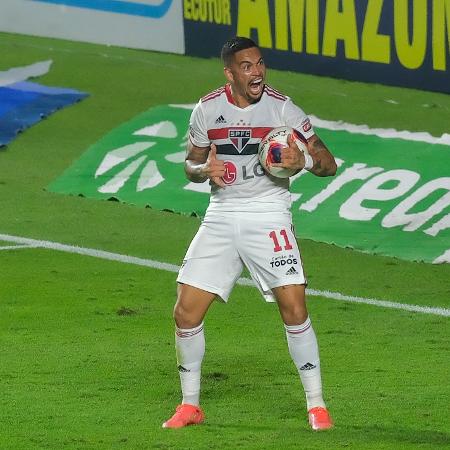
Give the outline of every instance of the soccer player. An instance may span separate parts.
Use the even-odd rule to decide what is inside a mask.
[[[201,183],[209,179],[211,186],[210,203],[203,221],[187,252],[178,276],[178,295],[174,310],[176,351],[183,398],[174,415],[162,425],[166,428],[178,428],[203,422],[204,414],[199,405],[201,365],[205,351],[204,318],[209,307],[216,298],[226,301],[244,266],[248,268],[253,280],[267,301],[276,301],[285,327],[289,352],[298,370],[305,393],[310,426],[316,431],[331,428],[333,423],[323,399],[318,344],[305,303],[306,280],[300,254],[293,230],[290,209],[289,179],[276,178],[267,174],[258,161],[258,143],[271,128],[285,125],[297,129],[307,139],[309,154],[300,152],[292,138],[288,139],[289,147],[282,150],[280,167],[309,171],[316,176],[333,176],[337,170],[335,160],[325,145],[315,133],[309,119],[302,110],[287,97],[265,83],[266,68],[260,49],[250,38],[236,37],[224,43],[221,53],[227,84],[203,97],[194,108],[191,117],[185,171],[189,181]]]

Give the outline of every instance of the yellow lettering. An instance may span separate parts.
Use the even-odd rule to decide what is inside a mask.
[[[239,5],[238,12],[237,33],[239,36],[250,37],[252,29],[256,29],[258,36],[258,42],[259,46],[267,48],[272,48],[272,41],[270,20],[268,4],[267,0],[240,0],[238,4]]]
[[[409,34],[408,5],[408,0],[398,0],[394,2],[394,34],[396,50],[400,63],[405,67],[409,69],[416,69],[422,65],[425,57],[427,40],[427,0],[413,0],[413,13],[412,38],[410,41]]]
[[[432,21],[433,29],[432,38],[433,46],[432,50],[433,56],[433,69],[445,71],[447,68],[447,60],[446,60],[448,53],[446,48],[445,36],[447,32],[447,44],[450,49],[450,0],[435,0],[433,3],[433,12]]]
[[[318,0],[287,0],[280,0],[275,3],[275,28],[276,48],[280,50],[288,50],[288,18],[290,23],[291,46],[293,52],[302,52],[304,48],[303,38],[305,27],[306,29],[306,52],[312,54],[319,54],[319,9]],[[306,27],[305,25],[305,7],[306,9]],[[288,13],[287,2],[289,5],[289,15]]]
[[[306,49],[307,53],[312,54],[319,54],[319,4],[318,0],[306,0]],[[292,13],[292,7],[291,9],[291,15]]]
[[[191,10],[191,0],[184,0],[184,18],[189,20],[192,19]]]
[[[342,11],[339,13],[339,0],[328,0],[326,4],[322,54],[326,56],[336,57],[337,41],[342,40],[344,44],[345,57],[348,59],[359,59],[359,54],[358,35],[356,23],[356,17],[354,0],[342,0]]]
[[[199,17],[199,8],[198,4],[199,0],[192,0],[192,9],[191,7],[192,15],[192,20],[197,21],[198,21]]]
[[[213,22],[214,20],[214,16],[215,10],[217,6],[217,2],[214,0],[208,0],[208,18],[209,22]]]
[[[207,22],[219,24],[231,24],[231,17],[230,0],[184,0],[184,18],[188,20]]]
[[[287,4],[287,0],[278,0],[275,6],[275,45],[276,49],[281,50],[288,50],[288,25]]]
[[[210,3],[211,7],[210,22],[214,21],[217,25],[222,23],[222,6],[221,1],[219,5],[217,0],[213,4]]]
[[[208,17],[208,10],[207,6],[208,6],[205,1],[205,0],[201,1],[200,0],[200,5],[199,9],[200,13],[200,21],[202,22],[206,22],[206,20]]]
[[[231,14],[230,1],[228,0],[222,0],[222,23],[225,24],[231,25]]]
[[[383,3],[383,0],[369,0],[367,7],[362,34],[361,49],[361,54],[362,60],[387,64],[390,64],[390,36],[379,34],[378,30]]]

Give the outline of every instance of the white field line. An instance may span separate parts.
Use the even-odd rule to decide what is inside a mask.
[[[42,248],[95,257],[118,262],[138,265],[171,272],[178,272],[179,266],[163,262],[120,254],[99,250],[68,245],[50,241],[38,240],[22,237],[4,234],[0,234],[0,240],[17,244],[21,244],[21,246],[11,246],[12,249],[21,248],[26,245],[29,248]],[[437,307],[432,307],[406,304],[372,298],[349,296],[336,292],[307,289],[308,296],[318,296],[330,299],[349,302],[367,304],[385,308],[389,308],[434,315],[450,317],[450,309]],[[240,278],[237,283],[240,285],[255,287],[252,280],[245,278]]]
[[[440,144],[450,146],[450,134],[445,133],[438,137],[433,136],[428,132],[421,131],[417,132],[413,132],[405,130],[397,130],[393,128],[386,129],[384,128],[371,128],[367,125],[363,124],[354,124],[341,121],[337,121],[325,120],[311,114],[309,114],[312,124],[316,127],[329,130],[346,131],[350,133],[376,136],[385,139],[398,139],[436,144]],[[195,107],[195,104],[169,104],[169,106],[179,108],[191,110]]]
[[[40,245],[25,244],[21,245],[17,244],[18,245],[0,246],[0,250],[9,250],[13,249],[30,248],[38,248],[42,246]]]
[[[44,75],[49,72],[52,60],[48,60],[46,61],[41,61],[27,66],[21,67],[17,67],[4,71],[0,71],[0,86],[5,86],[26,80],[30,78],[38,77]]]

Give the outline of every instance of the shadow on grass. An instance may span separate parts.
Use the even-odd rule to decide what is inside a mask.
[[[337,425],[331,430],[324,432],[314,432],[310,430],[306,422],[295,421],[295,425],[292,420],[288,422],[281,422],[275,425],[251,423],[244,421],[239,424],[232,424],[207,422],[203,425],[205,433],[219,433],[225,430],[228,437],[233,440],[232,436],[241,439],[244,434],[251,440],[257,438],[262,444],[267,445],[271,437],[278,436],[278,445],[283,444],[283,448],[290,448],[301,438],[303,443],[316,442],[319,438],[324,444],[340,447],[347,447],[358,448],[358,444],[365,448],[367,446],[374,448],[378,445],[388,448],[396,449],[408,447],[421,446],[421,448],[450,448],[450,434],[442,432],[429,430],[417,430],[392,426],[376,426],[346,427],[342,425]]]

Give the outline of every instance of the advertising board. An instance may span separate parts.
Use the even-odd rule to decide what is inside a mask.
[[[378,83],[450,93],[450,0],[281,0],[183,0],[186,54],[205,57],[218,56],[223,42],[234,35],[249,37],[255,40],[262,49],[267,63],[273,68],[361,81]]]
[[[67,39],[72,40],[142,49],[179,53],[184,53],[184,41],[182,11],[182,5],[180,1],[168,0],[136,0],[130,1],[120,0],[1,0],[0,5],[0,31],[10,32]]]

